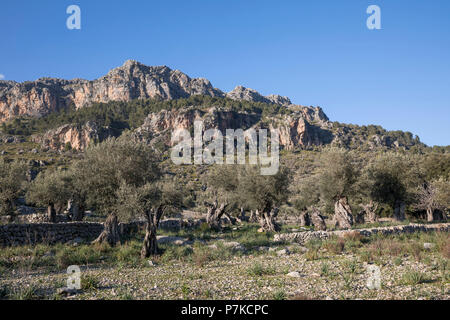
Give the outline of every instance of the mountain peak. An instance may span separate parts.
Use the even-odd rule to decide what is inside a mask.
[[[119,101],[129,101],[135,99],[159,98],[165,100],[187,98],[193,95],[203,95],[215,97],[227,97],[231,99],[276,104],[286,106],[292,104],[288,98],[276,95],[264,96],[252,89],[242,86],[238,86],[232,91],[226,94],[220,90],[213,87],[209,80],[202,78],[192,78],[178,70],[173,70],[166,66],[147,66],[135,60],[125,60],[123,65],[111,70],[104,76],[92,81],[76,79],[70,80],[44,78],[33,82],[16,83],[1,81],[0,86],[0,122],[23,116],[43,116],[58,110],[68,109],[72,104],[78,109],[100,102]]]

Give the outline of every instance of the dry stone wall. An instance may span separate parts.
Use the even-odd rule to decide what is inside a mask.
[[[357,233],[363,236],[368,237],[375,234],[390,235],[419,232],[448,232],[450,229],[450,223],[442,223],[438,224],[432,224],[428,225],[418,224],[414,224],[399,226],[385,227],[361,229],[349,230],[327,231],[313,231],[297,232],[281,234],[276,234],[274,237],[274,241],[280,241],[293,242],[301,244],[304,244],[312,240],[319,239],[326,239],[334,236],[343,237],[347,234],[353,233]]]
[[[72,241],[78,238],[85,240],[92,240],[99,236],[105,227],[102,223],[88,222],[70,222],[68,223],[42,223],[14,224],[0,225],[0,246],[7,246],[24,245],[40,243],[64,243]],[[171,230],[178,230],[182,228],[190,228],[195,227],[201,224],[203,220],[168,219],[160,221],[160,228]],[[145,226],[145,221],[135,221],[137,222],[123,223],[119,223],[119,229],[122,235],[128,235],[138,231]]]

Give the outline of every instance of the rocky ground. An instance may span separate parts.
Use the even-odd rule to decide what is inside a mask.
[[[72,262],[61,260],[60,248],[69,252],[85,252],[90,245],[74,245],[70,248],[58,247],[44,247],[37,249],[28,257],[24,252],[33,252],[33,248],[9,250],[22,250],[23,260],[34,259],[32,264],[10,262],[9,266],[0,270],[0,297],[12,299],[334,299],[433,299],[446,300],[450,298],[449,245],[448,233],[424,234],[390,237],[378,237],[370,240],[360,239],[332,239],[325,241],[313,241],[305,246],[284,243],[262,242],[263,236],[254,234],[254,238],[231,231],[217,237],[209,236],[207,240],[189,237],[176,237],[172,235],[160,238],[161,246],[165,251],[161,256],[143,260],[138,258],[139,243],[132,240],[119,248],[111,249],[99,248],[100,255],[93,258],[86,253],[84,257],[88,263],[80,263],[82,278],[82,289],[75,293],[60,292],[67,282],[66,265]],[[381,273],[381,287],[377,289],[368,289],[369,266],[379,266]],[[7,261],[21,259],[10,252],[9,256],[3,255],[0,265],[7,266]]]

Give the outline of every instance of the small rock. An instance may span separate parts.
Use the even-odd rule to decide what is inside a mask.
[[[285,249],[279,250],[276,252],[278,256],[284,256],[289,255],[290,252],[289,251],[286,247]]]
[[[149,260],[148,263],[148,265],[152,267],[155,266],[154,262],[151,260]]]
[[[58,289],[57,292],[58,295],[69,296],[74,295],[78,293],[78,290],[76,289],[72,289],[67,287],[63,287]]]
[[[435,246],[435,244],[433,243],[424,243],[424,249],[429,250],[433,249]]]
[[[300,278],[301,276],[299,272],[295,271],[293,272],[291,272],[287,274],[287,276],[296,278]]]

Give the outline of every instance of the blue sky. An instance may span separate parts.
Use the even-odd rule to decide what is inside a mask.
[[[289,96],[295,104],[322,106],[331,120],[359,124],[379,124],[388,129],[411,131],[429,145],[450,145],[450,0],[411,1],[401,0],[290,1],[210,0],[156,1],[50,0],[30,1],[1,1],[0,8],[0,73],[5,79],[18,81],[33,80],[43,76],[94,79],[103,75],[128,59],[134,59],[148,65],[165,65],[182,71],[193,77],[205,77],[216,87],[227,92],[239,84],[252,88],[266,95],[273,93]],[[82,30],[67,30],[66,25],[66,8],[72,4],[80,5],[82,13]],[[366,26],[366,8],[373,3],[381,8],[381,30],[368,30]]]

